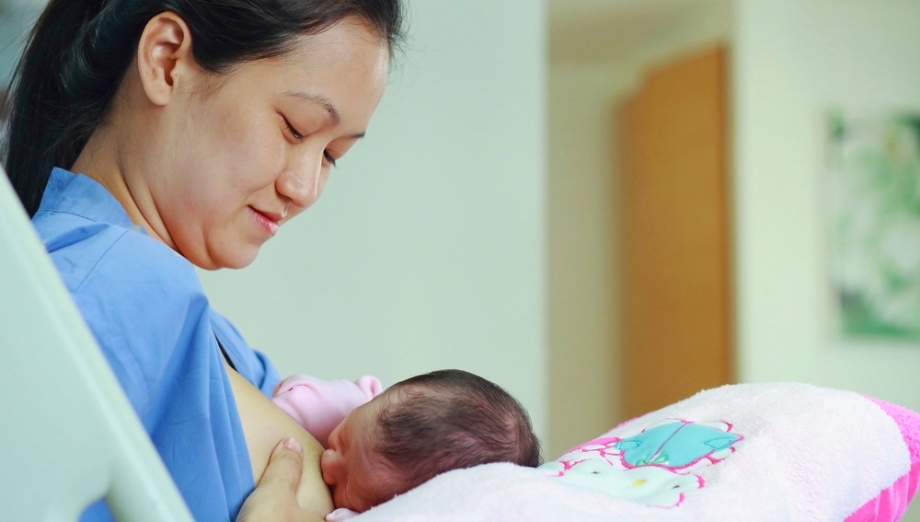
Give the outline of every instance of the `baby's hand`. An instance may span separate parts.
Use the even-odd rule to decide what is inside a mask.
[[[329,381],[302,374],[295,374],[279,382],[273,392],[273,403],[290,415],[315,438],[324,448],[328,448],[328,437],[335,427],[354,409],[368,402],[382,392],[382,385],[376,377],[365,376],[353,382],[342,379]]]
[[[354,517],[360,514],[347,508],[338,508],[328,514],[325,518],[326,522],[340,522]]]

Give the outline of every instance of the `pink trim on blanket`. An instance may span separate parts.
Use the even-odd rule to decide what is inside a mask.
[[[920,484],[920,416],[912,411],[897,405],[893,405],[879,399],[867,396],[866,398],[875,403],[897,423],[910,455],[911,465],[910,470],[878,495],[869,501],[847,518],[845,522],[894,522],[900,520],[911,501]]]

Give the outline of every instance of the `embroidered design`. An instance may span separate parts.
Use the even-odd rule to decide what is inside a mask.
[[[638,435],[624,439],[616,443],[615,447],[623,452],[623,462],[629,466],[661,465],[673,469],[685,468],[713,455],[722,455],[723,450],[729,449],[740,436],[723,429],[719,426],[714,426],[683,421],[661,424],[645,430]]]
[[[672,507],[682,504],[687,492],[704,487],[704,479],[694,471],[725,459],[735,451],[734,444],[744,438],[731,430],[731,424],[724,422],[695,422],[671,419],[644,429],[635,435],[624,438],[604,437],[590,441],[569,451],[557,460],[543,465],[539,468],[571,485],[605,493],[619,499],[641,502],[651,506]]]

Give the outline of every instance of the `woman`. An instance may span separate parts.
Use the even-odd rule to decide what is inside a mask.
[[[210,307],[193,269],[244,268],[279,228],[318,199],[331,168],[363,135],[384,90],[391,51],[402,30],[399,0],[52,0],[38,21],[14,78],[4,166],[70,291],[196,520],[229,520],[236,517],[244,500],[264,473],[273,447],[282,439],[275,476],[291,476],[291,453],[304,456],[296,500],[289,492],[296,479],[269,480],[247,504],[245,517],[323,516],[332,506],[318,470],[320,445],[266,398],[279,378],[270,362],[248,346],[231,324]],[[99,502],[88,509],[83,520],[108,520],[108,508]]]

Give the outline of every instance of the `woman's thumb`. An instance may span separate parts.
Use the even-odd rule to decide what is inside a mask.
[[[303,468],[303,448],[300,442],[295,438],[288,438],[279,442],[273,450],[266,469],[259,484],[265,484],[269,482],[276,482],[275,486],[280,487],[283,483],[293,491],[296,491],[300,484]]]

